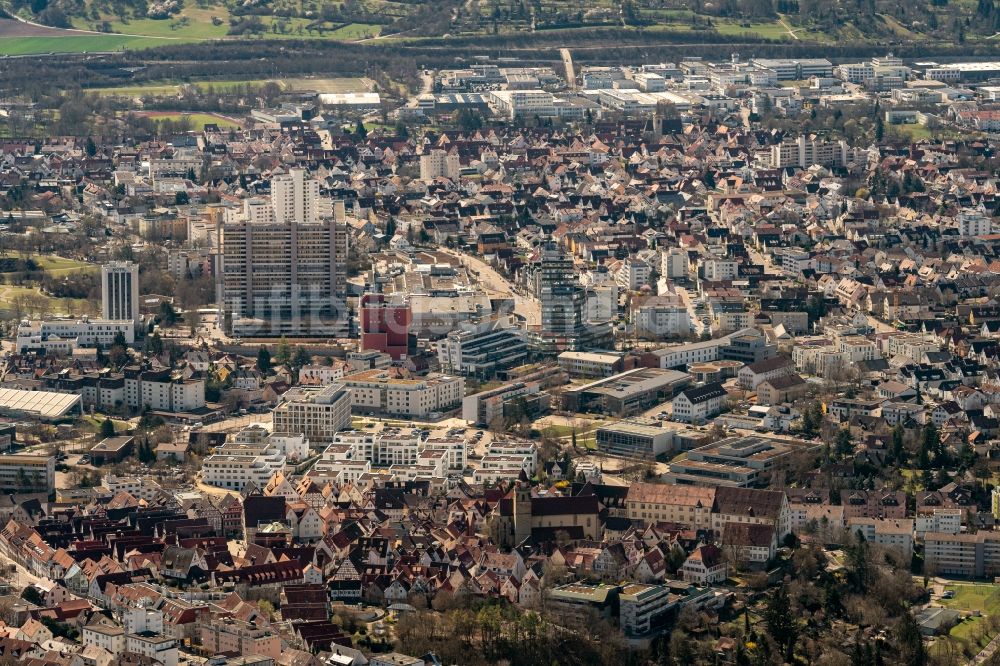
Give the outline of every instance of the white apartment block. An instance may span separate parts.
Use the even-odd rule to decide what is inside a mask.
[[[690,273],[690,260],[687,251],[681,248],[670,248],[662,253],[661,264],[661,274],[670,279],[685,279],[689,277]]]
[[[902,357],[913,363],[920,363],[925,353],[940,351],[940,343],[936,341],[932,335],[915,333],[901,333],[890,335],[883,339],[883,349],[887,352],[889,357]]]
[[[992,221],[990,217],[983,213],[975,210],[963,210],[956,216],[960,236],[967,237],[983,236],[992,233]]]
[[[77,320],[63,319],[45,320],[24,320],[18,326],[16,336],[16,347],[18,353],[43,350],[47,353],[62,354],[71,353],[77,347],[110,347],[119,333],[123,334],[126,344],[130,345],[135,342],[135,323],[131,320],[111,320],[83,318]]]
[[[845,357],[848,362],[855,363],[862,361],[876,360],[881,358],[881,354],[876,344],[871,340],[863,336],[857,335],[846,335],[844,336],[837,336],[835,339],[840,351]]]
[[[121,654],[125,649],[125,630],[121,627],[114,626],[114,627],[98,625],[89,626],[83,626],[81,641],[84,646],[93,646],[105,649],[111,654],[116,656]]]
[[[279,224],[288,224],[293,222],[304,223],[311,223],[319,221],[323,210],[323,205],[320,198],[319,180],[306,178],[306,171],[302,169],[292,169],[286,174],[278,174],[273,177],[271,183],[271,202],[275,222]]]
[[[300,387],[287,392],[283,397],[282,402],[272,411],[272,426],[275,433],[301,434],[312,441],[331,442],[336,432],[349,428],[351,423],[351,391],[339,382],[317,389],[310,387]]]
[[[346,431],[338,434],[313,467],[313,473],[324,476],[332,476],[344,480],[353,480],[375,468],[388,468],[397,480],[405,480],[415,478],[442,478],[450,471],[461,472],[467,464],[467,444],[464,437],[447,435],[445,431],[430,433],[414,428],[386,428],[378,432],[362,431]]]
[[[914,518],[916,536],[922,540],[928,532],[948,534],[957,534],[961,533],[963,509],[936,508],[931,513],[919,514]]]
[[[793,248],[785,248],[779,253],[782,271],[787,275],[792,276],[797,276],[807,269],[815,268],[815,263],[810,253],[804,250]]]
[[[397,379],[390,372],[383,370],[370,370],[345,377],[342,384],[350,390],[351,407],[357,411],[421,417],[446,410],[461,403],[464,396],[465,378],[433,373],[421,378]]]
[[[134,498],[148,502],[155,498],[162,491],[162,487],[151,477],[145,476],[117,476],[113,474],[106,474],[102,480],[101,487],[110,495],[114,495],[120,492],[125,492]]]
[[[278,448],[269,441],[251,442],[235,440],[217,448],[216,453],[209,456],[203,461],[202,472],[202,481],[206,484],[240,492],[251,482],[260,489],[264,488],[273,476],[284,469],[286,458]]]
[[[493,441],[473,474],[474,482],[479,483],[495,483],[501,481],[508,481],[518,478],[522,471],[528,476],[533,476],[537,469],[538,463],[537,448],[533,442],[529,442],[514,440]]]
[[[439,177],[443,177],[454,181],[458,180],[460,172],[460,160],[457,151],[448,151],[436,149],[420,156],[420,180],[429,181]]]
[[[178,658],[177,639],[159,634],[150,635],[146,632],[139,634],[127,634],[125,647],[127,651],[142,655],[165,666],[178,666]]]
[[[586,290],[586,301],[584,315],[585,321],[602,322],[612,319],[618,312],[618,285],[614,283],[591,285]]]
[[[711,258],[703,261],[703,270],[704,280],[713,282],[733,280],[738,277],[738,270],[739,264],[735,260],[715,258]]]
[[[311,364],[300,369],[299,374],[299,382],[301,385],[318,386],[324,386],[344,377],[344,371],[342,366],[329,366],[325,365]]]
[[[847,355],[843,353],[828,340],[824,340],[807,345],[797,345],[792,350],[792,358],[797,371],[808,374],[825,377],[827,373],[836,369],[845,367],[849,362]]]
[[[200,379],[185,379],[173,376],[169,369],[147,371],[134,367],[125,367],[124,372],[124,401],[127,406],[135,410],[147,408],[157,411],[174,412],[185,412],[205,407],[205,381]]]
[[[792,141],[786,141],[771,147],[770,164],[771,168],[784,168],[790,166],[808,167],[813,165],[832,166],[844,166],[861,156],[861,152],[850,147],[846,141],[829,142],[818,139],[810,139],[803,135]]]
[[[691,334],[692,326],[689,310],[681,305],[641,305],[633,312],[633,319],[636,335],[642,336],[665,337],[685,336]]]
[[[1000,575],[1000,533],[981,531],[974,534],[963,533],[955,534],[929,532],[924,535],[925,553],[925,571],[931,575],[950,576],[959,576],[973,578],[990,578]]]
[[[910,519],[890,519],[855,517],[848,519],[847,524],[849,530],[857,532],[865,537],[868,542],[885,548],[898,554],[903,562],[909,563],[913,553],[913,543],[914,521]]]
[[[651,272],[650,266],[645,262],[631,258],[625,258],[617,275],[617,283],[622,289],[630,291],[635,291],[648,283]]]
[[[131,321],[136,324],[139,322],[139,270],[137,264],[130,262],[112,262],[102,266],[101,272],[102,288],[102,319],[112,321]]]

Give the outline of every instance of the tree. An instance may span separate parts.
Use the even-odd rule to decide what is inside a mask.
[[[189,328],[190,335],[193,337],[196,335],[197,329],[200,324],[201,316],[197,310],[192,308],[187,310],[184,315],[185,321]]]
[[[933,422],[928,422],[923,430],[920,455],[921,455],[921,469],[929,469],[929,459],[925,460],[929,455],[934,455],[936,460],[943,453],[940,449],[940,436]]]
[[[257,355],[256,367],[262,374],[266,374],[270,371],[271,365],[271,353],[262,345],[259,349]]]
[[[764,615],[764,619],[769,633],[776,643],[785,651],[785,661],[791,662],[797,637],[797,626],[795,618],[792,613],[791,606],[786,588],[783,584],[769,598]]]
[[[920,629],[909,610],[903,612],[896,633],[900,661],[898,663],[908,666],[924,666],[927,662],[927,655]]]
[[[110,418],[106,418],[102,423],[100,433],[102,438],[107,438],[116,436],[116,432],[114,424]]]
[[[292,354],[290,346],[286,339],[283,335],[278,344],[274,360],[277,365],[286,365],[290,363]]]
[[[21,598],[37,606],[45,606],[44,598],[35,585],[29,585],[22,591]]]
[[[892,432],[889,453],[890,458],[898,465],[902,465],[906,463],[906,451],[904,445],[904,431],[902,425],[897,423]]]
[[[160,323],[167,327],[173,326],[180,318],[177,312],[170,301],[163,301],[160,305],[160,310],[159,317]]]
[[[292,365],[297,368],[300,368],[310,364],[312,361],[312,356],[303,346],[296,346],[292,360]]]
[[[852,438],[849,428],[841,428],[837,433],[835,439],[835,450],[838,456],[845,456],[851,451],[852,445]]]
[[[158,332],[152,335],[149,339],[149,353],[158,356],[163,353],[163,342]]]
[[[86,140],[85,149],[87,155],[91,157],[95,156],[97,151],[97,147],[92,137],[88,136]]]
[[[355,134],[363,141],[367,138],[368,132],[364,124],[363,120],[358,119],[355,129]]]

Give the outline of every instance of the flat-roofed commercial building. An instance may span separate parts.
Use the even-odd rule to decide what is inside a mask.
[[[677,597],[670,594],[670,588],[665,585],[629,584],[623,587],[619,593],[619,616],[621,629],[628,636],[643,636],[664,628],[667,614],[675,604]]]
[[[772,473],[791,452],[818,445],[795,440],[756,436],[727,437],[719,442],[690,450],[685,460],[671,462],[669,470],[663,477],[667,483],[687,485],[751,487],[766,484]]]
[[[564,393],[564,406],[568,411],[585,412],[601,412],[626,416],[671,399],[690,383],[690,376],[682,372],[658,368],[636,368],[583,386],[570,389]]]
[[[349,428],[351,423],[351,391],[341,383],[334,383],[319,389],[301,387],[286,393],[281,404],[276,407],[272,414],[274,432],[304,435],[311,441],[332,441],[338,431]]]
[[[565,370],[571,377],[598,378],[609,377],[624,370],[624,354],[616,352],[600,352],[566,351],[558,355],[557,360],[560,367]]]
[[[563,626],[590,626],[596,618],[610,619],[613,613],[620,587],[603,585],[599,586],[586,585],[581,583],[572,583],[547,590],[547,610],[551,612]]]
[[[109,348],[120,333],[124,337],[126,344],[131,345],[135,340],[135,322],[131,320],[115,320],[93,319],[83,317],[79,319],[28,320],[22,321],[17,329],[15,346],[18,353],[25,353],[29,351],[43,351],[48,354],[57,355],[71,354],[76,347],[92,347]]]
[[[48,492],[55,488],[55,457],[49,456],[18,454],[0,456],[0,490],[10,492]]]
[[[493,378],[499,372],[522,365],[528,360],[528,344],[524,331],[518,328],[513,328],[511,317],[495,317],[474,324],[470,330],[453,331],[435,343],[442,370],[453,373],[485,379]]]
[[[831,77],[833,73],[833,64],[825,58],[786,59],[775,59],[755,58],[750,60],[753,65],[774,71],[778,80],[804,80],[815,76],[822,77]]]
[[[29,391],[14,389],[0,388],[0,412],[7,416],[14,416],[31,417],[51,421],[59,420],[72,416],[82,415],[82,400],[80,395],[46,391]]]
[[[107,463],[119,463],[134,452],[134,438],[130,436],[119,436],[106,438],[93,447],[89,453],[91,459],[95,465],[101,465]]]
[[[549,394],[541,391],[539,382],[515,382],[464,397],[462,401],[462,418],[471,424],[488,426],[516,405],[522,406],[529,416],[541,412],[548,408],[550,400]]]
[[[654,422],[635,420],[627,420],[600,426],[596,432],[597,449],[607,454],[628,457],[652,459],[673,449],[673,431],[660,426]]]

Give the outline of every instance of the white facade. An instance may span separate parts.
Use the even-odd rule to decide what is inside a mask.
[[[970,237],[986,235],[992,233],[992,220],[986,215],[977,211],[967,210],[959,213],[957,217],[958,226],[960,235],[964,237]]]
[[[661,262],[661,274],[670,279],[685,279],[689,277],[690,271],[690,261],[687,251],[680,248],[672,248],[663,252]]]
[[[130,634],[126,636],[126,650],[145,656],[167,666],[178,666],[178,652],[176,639],[162,635],[149,635],[145,634]]]
[[[634,312],[634,324],[636,334],[642,336],[666,337],[685,336],[690,334],[692,330],[690,314],[687,308],[681,305],[641,305]]]
[[[420,180],[429,181],[439,177],[447,178],[454,181],[458,180],[460,171],[460,160],[457,152],[449,152],[442,150],[433,150],[428,153],[420,156]]]
[[[952,534],[957,534],[961,533],[963,509],[937,508],[931,513],[916,515],[914,522],[914,527],[917,537],[922,539],[929,532]]]
[[[292,222],[303,223],[317,223],[321,217],[321,208],[319,184],[319,180],[307,178],[305,169],[291,169],[288,174],[275,175],[271,181],[271,203],[275,222],[279,224],[287,224]]]
[[[102,266],[101,272],[102,288],[102,316],[103,320],[120,321],[130,320],[136,324],[139,320],[139,270],[137,264],[130,262],[113,262]]]
[[[738,277],[738,270],[739,264],[734,260],[713,258],[706,260],[703,264],[704,279],[708,281],[724,281],[733,280]]]
[[[617,277],[617,284],[623,289],[631,291],[637,290],[648,283],[651,272],[649,265],[647,263],[632,258],[628,258],[623,261]]]
[[[202,465],[202,480],[206,484],[241,492],[247,484],[251,482],[259,488],[264,488],[276,472],[283,471],[286,459],[277,446],[268,441],[253,443],[236,440],[218,448],[216,453],[207,457]]]
[[[334,383],[320,389],[300,388],[286,393],[281,403],[272,411],[273,432],[303,435],[313,441],[331,441],[336,432],[350,427],[351,419],[351,392],[340,383]]]
[[[519,117],[530,117],[536,115],[543,117],[551,117],[556,115],[554,96],[550,93],[542,90],[496,90],[488,93],[491,104],[499,115],[512,119]]]
[[[135,343],[135,323],[130,320],[117,320],[91,319],[84,317],[78,320],[25,320],[17,327],[16,346],[19,354],[29,351],[44,350],[59,353],[71,353],[73,349],[79,346],[88,347],[111,347],[118,332],[123,335],[127,345]]]
[[[379,369],[347,376],[343,382],[350,390],[352,408],[376,411],[383,413],[411,416],[426,416],[432,413],[448,409],[460,403],[464,396],[464,378],[433,374],[417,379],[395,379],[387,372]]]

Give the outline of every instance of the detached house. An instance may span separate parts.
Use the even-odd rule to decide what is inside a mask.
[[[689,423],[703,423],[708,419],[719,414],[728,395],[721,382],[712,382],[703,386],[685,389],[678,394],[672,401],[672,414],[674,420]]]
[[[727,565],[723,553],[718,547],[712,544],[700,546],[693,551],[684,562],[680,572],[684,581],[699,584],[707,584],[724,582],[728,576]]]

